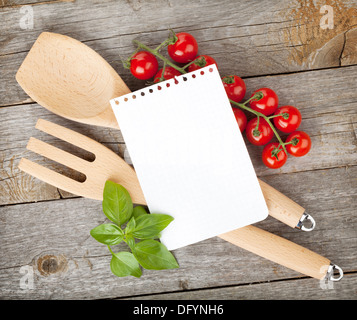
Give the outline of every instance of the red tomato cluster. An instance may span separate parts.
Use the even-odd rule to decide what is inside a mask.
[[[263,97],[258,100],[253,99],[249,102],[252,109],[272,119],[276,129],[284,133],[290,134],[286,139],[284,144],[287,152],[293,156],[298,157],[306,155],[309,151],[311,147],[311,140],[308,134],[302,131],[297,131],[301,123],[301,114],[297,108],[289,105],[278,107],[279,100],[277,95],[271,88],[261,88],[253,92],[251,99],[257,92],[261,92]],[[287,155],[280,144],[276,142],[270,142],[274,136],[272,128],[266,120],[262,117],[255,117],[248,122],[244,112],[239,109],[239,112],[234,109],[234,113],[241,132],[245,131],[248,141],[253,144],[259,146],[265,145],[262,154],[263,163],[268,167],[274,169],[282,167],[287,162]],[[235,90],[231,88],[227,93],[228,97],[232,100],[232,91]],[[242,84],[237,84],[237,86],[242,87]]]
[[[189,33],[182,32],[176,34],[177,39],[176,42],[167,46],[167,51],[172,60],[178,63],[187,64],[188,72],[190,72],[212,64],[217,64],[213,58],[207,55],[202,55],[198,56],[198,45],[196,39]],[[153,77],[155,83],[159,82],[163,80],[168,80],[181,74],[179,71],[174,68],[169,66],[165,67],[164,75],[162,77],[162,69],[158,70],[158,61],[154,54],[147,51],[140,51],[133,55],[130,60],[130,70],[133,76],[141,80],[147,80]]]
[[[265,145],[262,154],[263,163],[268,167],[274,169],[282,167],[287,162],[287,156],[281,144],[277,142],[270,142],[274,136],[273,125],[280,131],[286,134],[290,134],[283,143],[287,152],[293,156],[298,157],[306,155],[309,151],[311,147],[311,140],[308,134],[302,131],[297,131],[301,123],[301,114],[297,108],[289,105],[278,107],[279,100],[277,95],[271,88],[260,88],[252,93],[249,103],[251,109],[262,114],[248,121],[246,115],[241,108],[233,108],[233,112],[241,132],[245,131],[248,141],[253,144],[259,146]],[[186,65],[180,70],[191,72],[213,64],[217,65],[216,61],[211,57],[207,55],[198,55],[198,45],[196,39],[189,33],[182,32],[175,34],[174,43],[167,45],[167,53],[174,62]],[[139,51],[130,58],[130,71],[137,78],[143,80],[147,80],[154,77],[154,83],[173,78],[181,74],[181,72],[170,66],[166,66],[163,75],[163,69],[158,70],[158,62],[153,50],[153,53],[146,51]],[[246,93],[246,86],[244,81],[238,75],[230,75],[222,78],[222,82],[229,99],[237,103],[242,101]],[[261,95],[260,99],[252,99],[259,91]]]

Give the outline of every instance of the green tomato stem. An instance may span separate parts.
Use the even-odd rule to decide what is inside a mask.
[[[171,44],[174,44],[178,39],[175,33],[171,28],[170,31],[172,35],[162,42],[159,46],[154,49],[157,53],[162,47],[167,46]]]
[[[285,142],[284,145],[286,145],[293,144],[291,145],[295,146],[299,143],[299,139],[295,138],[293,139],[289,142]]]
[[[171,36],[169,37],[165,40],[156,48],[155,49],[156,52],[160,52],[159,51],[163,46],[167,46],[175,43],[178,39],[173,29],[169,29],[171,33]]]
[[[243,103],[238,103],[230,99],[229,100],[231,103],[232,104],[236,106],[245,110],[254,114],[258,117],[260,117],[258,116],[267,117],[261,113],[250,108],[245,105],[246,103],[254,98],[254,96],[252,97],[248,100]]]
[[[267,117],[270,119],[281,116],[281,114],[277,114],[279,115],[274,115]]]
[[[129,69],[130,69],[130,62],[133,57],[139,50],[139,48],[137,48],[131,55],[131,56],[124,61],[122,61],[123,63],[124,68]]]
[[[160,82],[165,80],[164,75],[164,73],[166,68],[166,64],[167,64],[165,60],[164,62],[162,70],[162,73],[160,78],[159,81]]]
[[[170,66],[177,70],[183,74],[187,72],[182,68],[179,67],[174,64],[168,59],[155,50],[149,47],[137,40],[135,40],[132,42],[138,46],[138,47],[143,49],[153,54],[165,62]]]
[[[258,137],[261,133],[259,130],[259,128],[260,116],[257,116],[257,123],[255,129],[253,131],[253,136],[254,136]]]
[[[193,60],[182,67],[182,69],[186,69],[192,64],[195,62],[195,59]]]
[[[260,91],[259,93],[258,91],[255,95],[243,103],[238,103],[232,100],[229,100],[232,104],[254,114],[259,118],[259,117],[263,117],[264,118],[271,128],[276,137],[279,142],[279,145],[281,145],[285,153],[287,154],[287,149],[286,151],[285,145],[280,136],[271,122],[268,117],[261,113],[246,106],[246,102],[247,103],[251,100],[261,97]]]
[[[289,114],[287,113],[281,113],[279,114],[270,116],[267,118],[271,119],[273,118],[282,116],[284,119],[288,119],[289,118]]]
[[[282,140],[280,136],[273,125],[268,118],[267,116],[265,119],[270,126],[279,142],[279,145],[281,145],[283,149],[286,154],[287,155],[288,155],[287,151],[285,147],[285,143]]]
[[[245,105],[252,100],[257,99],[259,102],[260,98],[261,100],[263,96],[262,92],[258,91],[260,92],[257,92],[251,97],[242,104]]]
[[[162,47],[167,45],[169,43],[169,39],[166,39],[166,40],[162,42],[159,46],[154,49],[154,51],[158,52]]]

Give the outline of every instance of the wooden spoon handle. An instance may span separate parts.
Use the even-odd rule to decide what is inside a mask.
[[[267,259],[296,271],[317,279],[322,279],[325,277],[331,261],[324,257],[290,241],[253,226],[247,226],[218,236],[219,237],[233,244]]]
[[[289,198],[283,194],[266,183],[258,179],[269,211],[269,215],[284,223],[293,228],[297,227],[305,211],[305,209]]]

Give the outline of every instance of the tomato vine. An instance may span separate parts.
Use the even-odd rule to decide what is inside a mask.
[[[263,140],[263,144],[267,144],[263,151],[263,163],[271,168],[279,168],[285,163],[288,153],[293,155],[300,154],[305,155],[310,149],[305,146],[303,151],[299,151],[303,146],[298,137],[304,137],[304,143],[308,138],[311,148],[311,141],[306,132],[296,136],[292,142],[291,140],[284,142],[278,132],[277,128],[284,133],[292,133],[296,131],[300,124],[301,120],[301,115],[297,108],[290,106],[286,106],[278,108],[278,97],[272,89],[268,88],[261,88],[252,93],[250,98],[241,103],[246,91],[245,82],[239,76],[223,76],[222,81],[233,109],[238,108],[256,116],[256,125],[253,131],[253,135],[257,137],[261,134],[259,125],[261,118],[268,125],[279,143],[268,143],[271,137]],[[154,83],[167,80],[179,74],[184,74],[211,64],[218,64],[212,57],[205,55],[198,56],[198,47],[197,42],[193,36],[187,33],[182,32],[177,34],[170,28],[170,36],[161,43],[154,49],[137,40],[133,40],[133,44],[136,45],[136,50],[127,60],[123,61],[124,67],[130,69],[133,75],[140,79],[147,79],[153,77],[156,72]],[[148,70],[143,71],[143,67],[139,66],[135,71],[136,56],[142,52],[146,52],[150,60],[146,66]],[[236,118],[242,132],[247,122],[244,114],[245,119],[239,119],[240,115],[235,113]],[[163,63],[163,68],[158,70],[157,61],[152,61],[151,56],[160,59]],[[176,62],[174,63],[160,52],[165,46],[171,59]],[[141,72],[147,72],[146,78],[141,74],[139,74],[139,68]],[[177,63],[181,64],[186,63],[182,67],[176,64]],[[276,159],[269,162],[269,158]],[[275,165],[269,165],[272,161]],[[284,156],[279,153],[283,152]],[[173,69],[177,71],[173,73]]]

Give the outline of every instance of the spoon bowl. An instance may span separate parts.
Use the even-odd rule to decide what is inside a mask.
[[[111,107],[109,101],[114,98],[131,92],[117,72],[98,53],[79,41],[67,36],[55,33],[43,32],[38,38],[20,67],[16,75],[16,80],[24,90],[31,98],[50,111],[68,119],[92,125],[115,128],[119,128]]]

